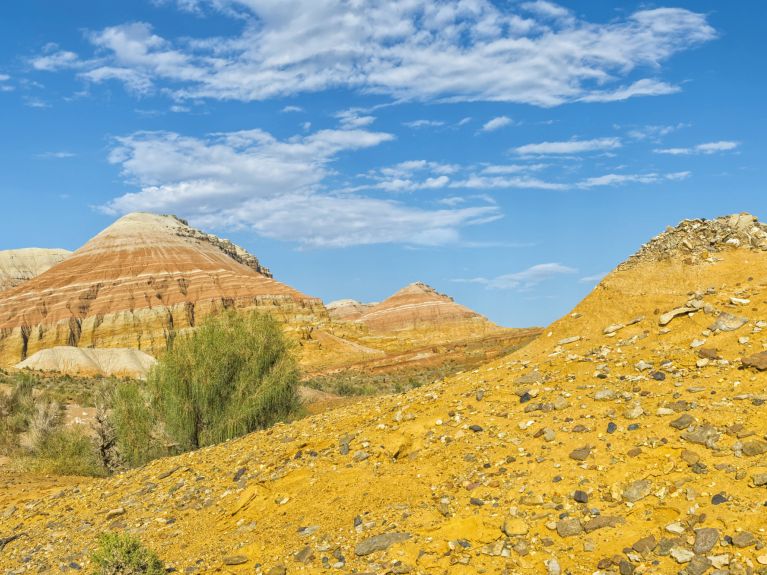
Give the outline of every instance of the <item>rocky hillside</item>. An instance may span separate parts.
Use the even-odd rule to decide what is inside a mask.
[[[682,224],[655,239],[636,257],[606,277],[576,309],[519,352],[477,369],[404,394],[368,400],[194,453],[160,461],[108,480],[83,482],[43,497],[12,485],[0,492],[0,540],[21,536],[0,547],[0,564],[9,572],[86,569],[97,533],[119,529],[138,535],[179,572],[192,573],[471,573],[620,573],[749,574],[764,571],[767,559],[763,506],[767,500],[767,372],[767,283],[759,272],[767,268],[767,254],[759,243],[729,241],[739,228],[753,238],[762,227],[749,216]],[[701,253],[686,246],[721,229],[727,231]],[[676,254],[663,247],[679,245]]]
[[[0,251],[0,292],[17,286],[39,275],[65,259],[71,252],[61,249],[25,248],[21,249]]]
[[[154,355],[165,349],[167,342],[182,330],[192,327],[207,314],[227,307],[267,309],[287,321],[299,324],[327,316],[322,302],[274,280],[252,255],[230,242],[194,229],[175,217],[138,213],[125,216],[103,231],[67,258],[38,276],[2,294],[0,298],[0,366],[12,365],[41,349],[62,345],[103,348],[119,347],[140,349]]]

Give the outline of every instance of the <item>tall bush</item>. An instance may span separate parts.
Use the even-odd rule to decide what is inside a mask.
[[[176,337],[172,346],[151,371],[146,386],[146,399],[142,398],[142,391],[134,385],[118,386],[114,407],[114,421],[121,453],[128,463],[135,464],[154,456],[146,453],[146,445],[152,450],[158,450],[156,421],[169,442],[161,448],[186,451],[234,438],[271,425],[291,415],[299,406],[297,393],[298,371],[291,347],[278,322],[268,315],[255,312],[243,313],[229,311],[209,318],[189,334]]]

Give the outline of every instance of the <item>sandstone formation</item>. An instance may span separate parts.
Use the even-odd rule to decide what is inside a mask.
[[[368,310],[376,304],[372,303],[364,303],[351,299],[342,299],[325,304],[331,319],[339,321],[352,321],[358,319]]]
[[[421,282],[415,282],[403,288],[390,297],[366,310],[356,320],[374,332],[392,332],[428,328],[448,324],[471,323],[473,328],[488,321],[477,313],[457,303],[450,297],[439,293],[433,288]]]
[[[122,348],[105,349],[80,348],[68,346],[58,346],[53,348],[40,350],[16,365],[15,369],[26,369],[34,371],[63,373],[72,375],[91,376],[112,376],[145,379],[151,368],[156,362],[155,358],[139,350]]]
[[[253,256],[230,242],[196,230],[173,216],[133,213],[120,219],[61,262],[40,275],[3,293],[0,299],[0,366],[13,365],[39,350],[62,345],[103,348],[135,348],[156,356],[164,350],[169,340],[182,331],[192,327],[209,313],[228,307],[268,310],[287,323],[298,325],[308,321],[315,323],[327,315],[321,302],[275,280]]]
[[[68,250],[59,249],[25,248],[21,249],[0,251],[0,292],[17,286],[39,275],[60,262],[71,254]]]
[[[340,300],[327,305],[333,322],[311,332],[302,343],[302,363],[309,376],[342,370],[359,370],[375,373],[398,371],[403,379],[408,380],[407,372],[412,373],[448,364],[454,366],[453,372],[461,368],[468,369],[523,346],[540,334],[540,328],[503,328],[422,282],[415,282],[403,288],[382,302],[374,304],[361,304],[354,300]]]
[[[739,217],[698,224],[686,239],[687,224],[663,234],[644,251],[671,256],[635,258],[612,273],[570,314],[548,327],[542,336],[512,356],[401,395],[374,398],[193,453],[159,461],[109,479],[68,484],[44,497],[7,479],[0,492],[0,537],[16,537],[0,554],[0,563],[10,573],[89,568],[89,555],[100,531],[132,532],[160,554],[175,571],[193,573],[399,573],[614,574],[665,573],[746,575],[763,571],[767,561],[764,508],[767,497],[767,372],[741,365],[740,359],[759,353],[767,346],[767,284],[759,270],[767,269],[767,252],[726,240],[707,246],[707,257],[686,258],[664,251],[669,242],[716,236],[722,223],[743,221]],[[723,313],[747,320],[730,332],[714,326]],[[662,326],[658,318],[675,308],[692,308]]]

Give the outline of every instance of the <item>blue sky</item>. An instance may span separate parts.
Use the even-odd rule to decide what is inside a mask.
[[[33,246],[76,248],[122,213],[139,210],[178,214],[253,251],[282,281],[327,301],[347,297],[374,302],[415,280],[425,281],[505,326],[545,324],[569,311],[606,273],[654,235],[682,219],[748,211],[765,218],[765,82],[764,2],[560,2],[495,0],[139,0],[127,2],[27,0],[0,5],[0,195],[0,249]]]

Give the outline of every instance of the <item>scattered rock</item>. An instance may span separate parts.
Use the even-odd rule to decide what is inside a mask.
[[[757,353],[741,359],[741,363],[744,367],[748,367],[753,368],[759,371],[767,370],[767,351],[764,351]]]
[[[558,534],[562,537],[568,537],[578,535],[584,532],[580,522],[577,518],[566,518],[557,522],[556,529]]]
[[[354,553],[358,556],[365,556],[378,551],[383,551],[387,549],[392,545],[409,539],[412,536],[408,533],[400,532],[395,532],[391,533],[387,533],[374,536],[365,539],[356,545]]]
[[[729,332],[737,330],[748,322],[748,318],[733,315],[723,311],[709,328],[710,330],[714,331],[716,330]]]
[[[743,443],[741,450],[744,455],[749,456],[756,456],[761,455],[767,452],[767,442],[760,440],[752,440]]]
[[[574,460],[578,461],[582,461],[586,460],[589,456],[592,448],[589,446],[585,446],[576,449],[570,452],[569,457]]]
[[[241,555],[235,555],[231,556],[224,557],[222,561],[224,565],[230,566],[234,566],[246,564],[249,560],[247,556]]]
[[[660,326],[665,326],[671,322],[675,318],[679,316],[698,311],[697,308],[685,306],[673,309],[670,311],[665,313],[660,316],[658,322]]]
[[[715,546],[719,539],[719,531],[714,528],[703,528],[695,530],[695,541],[693,547],[694,554],[706,554]]]
[[[624,489],[622,496],[624,500],[634,503],[644,498],[651,493],[652,485],[649,480],[643,479],[645,480],[638,480],[631,483]]]

